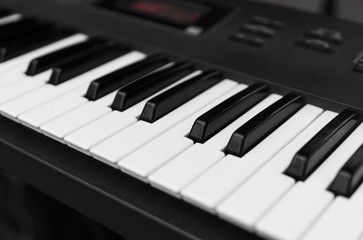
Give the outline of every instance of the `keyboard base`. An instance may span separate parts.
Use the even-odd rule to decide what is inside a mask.
[[[121,234],[127,239],[232,239],[247,239],[256,240],[261,239],[207,213],[157,190],[146,184],[81,153],[6,118],[0,116],[0,151],[2,155],[0,162],[0,168],[16,176],[45,193],[116,232]]]

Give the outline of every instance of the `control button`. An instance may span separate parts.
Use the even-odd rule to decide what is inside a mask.
[[[332,43],[339,44],[342,42],[343,42],[343,38],[342,33],[338,31],[332,30],[325,28],[320,28],[316,29],[313,29],[307,32],[307,36],[327,41]]]
[[[252,23],[263,25],[267,27],[270,27],[276,29],[280,29],[284,27],[284,23],[280,21],[273,20],[263,17],[258,16],[254,16],[251,20]]]
[[[280,21],[279,21],[274,20],[270,22],[270,26],[276,29],[280,29],[284,27],[284,23],[283,23]]]
[[[257,46],[259,47],[263,45],[264,45],[265,41],[261,38],[255,37],[248,34],[243,33],[239,32],[235,34],[231,37],[232,40],[245,43],[253,46]]]
[[[276,33],[276,31],[272,28],[261,25],[251,24],[245,24],[241,29],[242,31],[251,33],[264,36],[267,37],[271,37],[275,35]]]
[[[305,40],[301,40],[297,41],[297,45],[317,51],[325,53],[331,53],[334,51],[329,43],[325,41],[317,39],[303,39]]]
[[[249,20],[249,23],[245,23],[231,38],[233,40],[245,43],[250,45],[257,46],[262,46],[268,41],[267,38],[272,38],[277,32],[280,29],[285,25],[282,22],[262,17],[256,16]]]

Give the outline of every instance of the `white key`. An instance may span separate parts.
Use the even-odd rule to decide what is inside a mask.
[[[179,122],[182,121],[190,115],[197,111],[201,108],[228,91],[229,90],[237,85],[237,83],[229,80],[224,80],[181,106],[157,121],[151,124],[143,121],[140,121],[103,142],[91,149],[91,153],[95,158],[105,162],[109,162],[113,166],[118,167],[117,162],[119,161],[140,147],[166,131]],[[123,146],[121,148],[117,146]]]
[[[133,124],[137,122],[137,111],[131,111],[134,113],[131,113],[127,110],[124,112],[113,111],[91,123],[69,134],[64,138],[69,146],[89,155],[90,155],[90,149],[108,138],[114,135]],[[142,111],[142,107],[138,104],[134,106]]]
[[[101,98],[96,101],[91,101],[62,115],[47,123],[41,126],[41,129],[43,133],[65,143],[64,138],[69,134],[103,116],[112,111],[108,106],[111,105],[112,101],[116,95],[117,91],[113,92]]]
[[[363,208],[362,204],[363,200],[363,184],[361,184],[361,185],[350,198],[349,207],[352,214],[349,215],[349,219],[346,219],[345,225],[346,224],[350,226],[345,229],[346,233],[347,239],[351,238],[352,239],[363,234],[363,228],[362,224],[363,220],[363,216],[361,213],[363,212]]]
[[[254,225],[263,214],[294,185],[295,181],[293,179],[282,174],[287,167],[298,150],[302,147],[317,133],[337,115],[337,113],[326,111],[321,115],[300,134],[295,138],[283,149],[277,154],[252,177],[234,192],[224,201],[217,207],[217,213],[223,218],[238,225],[253,231]]]
[[[74,132],[65,137],[65,140],[69,146],[83,152],[84,153],[90,155],[90,148],[110,137],[116,133],[126,128],[137,121],[137,119],[133,117],[123,116],[122,112],[116,111],[112,111],[112,112]]]
[[[363,200],[363,185],[361,185],[349,199],[338,196],[318,221],[308,232],[304,237],[304,239],[317,239],[321,236],[331,237],[328,239],[357,239],[359,235],[363,230],[361,223],[363,221],[361,214],[363,210],[361,203]],[[330,163],[338,162],[340,156],[345,162],[362,143],[362,123],[337,150],[331,155],[330,159],[334,159]],[[331,180],[332,176],[327,171],[331,170],[335,173],[333,177],[336,175],[336,169],[330,169],[330,167],[325,170],[321,177],[322,171],[318,172],[319,168],[317,170],[314,174],[317,174],[309,183],[311,185],[316,183],[322,187],[326,187],[331,182],[324,180],[324,176],[328,176]],[[329,232],[325,232],[328,228]],[[324,164],[319,167],[324,167]],[[343,238],[339,237],[343,236]]]
[[[171,134],[179,136],[187,136],[189,133],[196,119],[206,112],[208,111],[217,105],[222,102],[241,91],[249,86],[242,84],[240,84],[235,87],[226,93],[206,106],[196,112],[175,126],[168,131],[169,134]]]
[[[341,168],[349,159],[354,153],[363,143],[363,124],[360,124],[353,132],[323,163],[305,180],[305,184],[309,184],[313,187],[321,189],[327,189],[329,185],[334,179],[337,174]]]
[[[80,105],[81,98],[78,96],[84,95],[88,88],[88,84],[87,84],[79,88],[64,96],[58,98],[48,103],[41,105],[38,107],[22,114],[18,117],[24,124],[32,128],[39,128],[43,124],[68,111]],[[99,125],[95,125],[91,125],[90,127],[83,130],[86,134],[87,138],[82,137],[80,133],[78,136],[82,139],[73,138],[71,142],[72,146],[80,150],[81,148],[84,152],[88,152],[91,147],[105,139],[106,130],[103,134],[99,134],[100,131],[98,131],[91,128]],[[139,116],[147,100],[145,100],[128,109],[122,112],[126,122],[127,121],[134,118]],[[109,131],[111,131],[110,127],[114,127],[114,134],[120,130],[120,125],[111,125],[107,125]],[[190,77],[193,77],[200,72],[196,71],[195,74],[191,74]],[[83,139],[87,139],[85,143],[82,143]],[[89,146],[83,150],[82,146]],[[113,97],[109,95],[109,97],[106,101]],[[94,135],[90,136],[89,133],[94,133]],[[188,78],[180,80],[183,81]],[[93,144],[89,145],[91,141]],[[102,118],[99,120],[102,121]]]
[[[45,72],[33,77],[23,77],[21,78],[9,85],[3,86],[0,89],[0,104],[2,104],[26,93],[42,86],[48,81],[51,74],[51,71],[47,71]]]
[[[304,235],[303,240],[319,240],[323,239],[336,240],[342,240],[340,239],[349,240],[356,240],[358,236],[349,237],[351,234],[349,230],[350,226],[347,224],[347,220],[353,217],[354,219],[353,224],[359,224],[359,229],[362,222],[355,218],[354,218],[354,214],[357,210],[349,206],[349,199],[338,196],[334,201],[327,209],[322,215],[319,220],[314,223],[309,231]]]
[[[363,197],[363,185],[361,185],[356,191],[351,198],[347,198],[338,196],[322,215],[311,227],[304,236],[301,240],[322,240],[320,239],[339,240],[343,239],[346,240],[354,240],[358,239],[361,235],[363,231],[363,225],[362,227],[363,217],[362,213],[363,209],[362,203]]]
[[[72,147],[87,154],[90,154],[89,150],[94,146],[136,122],[141,113],[144,106],[147,100],[157,95],[186,80],[195,76],[201,72],[197,71],[191,74],[184,78],[183,78],[149,97],[146,99],[127,109],[121,113],[112,112],[104,116],[92,123],[76,131],[65,137],[67,144]]]
[[[0,111],[2,115],[16,121],[20,121],[17,118],[20,114],[33,108],[54,98],[55,87],[51,85],[46,85],[44,86],[43,86],[37,90],[14,99],[7,102],[1,105],[0,106]]]
[[[163,92],[168,90],[173,87],[183,82],[200,74],[203,71],[198,70],[196,71],[182,79],[174,83],[149,97],[138,103],[132,107],[124,111],[123,110],[124,115],[128,115],[127,116],[139,118],[145,105],[147,101]]]
[[[257,234],[267,238],[286,240],[291,240],[298,239],[303,234],[305,229],[316,219],[318,218],[319,214],[323,212],[324,208],[333,200],[334,196],[332,193],[326,191],[322,191],[308,185],[304,185],[304,183],[298,182],[296,186],[283,197],[257,224],[256,227]]]
[[[362,124],[334,151],[317,170],[312,173],[303,184],[303,189],[314,189],[315,194],[331,195],[333,194],[325,190],[332,181],[339,170],[346,161],[350,158],[363,142],[362,136],[363,134],[363,124]],[[317,218],[317,214],[322,212],[328,206],[329,202],[328,200],[323,206],[322,202],[315,206],[314,211],[315,214],[307,214],[300,212],[295,213],[289,217],[295,216],[292,218],[280,218],[279,212],[283,206],[279,203],[272,210],[273,214],[269,213],[261,220],[263,227],[260,228],[264,235],[266,233],[271,236],[285,236],[285,239],[296,239],[301,236],[310,224]],[[304,201],[307,200],[303,198],[300,200],[295,202],[295,209],[309,209],[312,203],[309,201]],[[300,227],[285,228],[289,223],[287,222],[293,222]],[[271,222],[279,226],[276,231],[271,231]],[[291,200],[283,200],[292,194],[289,192],[280,202],[289,201],[293,201]],[[299,186],[295,186],[290,192],[296,192],[295,188],[299,188]],[[293,203],[289,202],[290,206],[290,211],[293,207]],[[313,194],[310,198],[314,198]],[[258,229],[259,224],[258,222],[257,227]],[[268,226],[267,230],[264,228]],[[279,210],[275,210],[276,207]]]
[[[117,93],[117,90],[104,96],[93,102],[99,105],[110,107],[111,107],[113,100],[114,100]]]
[[[178,136],[170,134],[164,134],[157,138],[136,151],[123,160],[119,161],[118,165],[121,169],[123,171],[141,180],[146,182],[148,181],[147,176],[149,176],[152,172],[165,163],[190,147],[194,144],[192,140],[188,138],[182,136]]]
[[[213,102],[195,113],[169,130],[159,137],[147,144],[118,163],[121,170],[147,182],[146,177],[158,168],[189,147],[194,143],[190,139],[181,138],[188,134],[195,120],[201,115],[223,101],[247,87],[248,86],[240,84]]]
[[[7,86],[19,81],[27,78],[27,77],[24,72],[24,67],[25,66],[19,65],[3,71],[1,73],[2,78],[0,80],[0,85],[1,89]]]
[[[15,13],[17,14],[12,14],[4,17],[0,19],[0,26],[3,25],[4,25],[18,21],[21,19],[22,19],[22,18],[21,14],[19,14]]]
[[[295,154],[312,138],[325,126],[339,114],[329,111],[325,111],[300,134],[295,138],[282,150],[275,156],[260,170],[261,174],[268,174],[272,173],[277,174],[282,174],[290,164]],[[321,112],[322,111],[317,111],[317,114]]]
[[[55,119],[41,126],[41,131],[46,135],[54,139],[65,143],[63,138],[68,134],[81,127],[95,120],[112,111],[110,108],[96,104],[95,102],[89,102],[71,111],[66,113]]]
[[[0,106],[0,112],[5,116],[12,118],[17,118],[21,114],[40,105],[58,97],[86,84],[108,73],[123,67],[141,59],[144,58],[145,55],[139,52],[132,52],[94,69],[70,80],[58,86],[47,84],[42,87],[28,93],[4,104]]]
[[[2,76],[0,80],[1,94],[1,99],[0,104],[15,97],[23,94],[42,85],[48,80],[51,75],[51,70],[48,71],[35,76],[29,76],[25,75],[25,73],[29,64],[30,60],[29,61],[1,70],[4,64],[6,66],[7,62],[0,65],[0,69]],[[45,53],[50,53],[81,42],[83,42],[88,39],[85,35],[78,34],[65,40],[60,41],[58,45],[49,49],[54,51],[49,51]],[[12,88],[2,90],[2,88],[10,86],[11,84]],[[13,91],[18,89],[19,87],[19,91]],[[6,94],[4,97],[4,93]]]
[[[212,167],[183,190],[182,194],[185,200],[202,208],[210,212],[215,212],[215,207],[233,191],[253,174],[264,164],[283,148],[287,144],[317,117],[317,113],[321,110],[310,105],[306,105],[265,139],[241,158],[232,155],[228,155]]]
[[[226,79],[217,84],[199,95],[181,106],[165,116],[152,124],[157,128],[164,129],[164,131],[169,129],[204,107],[210,103],[217,99],[238,85],[237,82],[230,80]],[[164,127],[167,126],[167,128]]]
[[[139,121],[117,134],[109,138],[92,148],[90,151],[93,157],[118,169],[117,161],[125,155],[129,154],[135,149],[140,147],[151,138],[156,137],[159,133],[152,126],[150,123],[143,121]]]
[[[292,187],[295,183],[294,179],[283,175],[271,174],[267,174],[263,176],[259,175],[256,177],[252,177],[248,182],[244,184],[235,192],[217,207],[217,214],[222,218],[232,223],[249,230],[254,231],[254,225],[258,219]]]
[[[273,94],[261,102],[262,105],[256,105],[260,107],[255,108],[253,111],[248,112],[237,119],[218,133],[212,138],[205,142],[204,145],[205,145],[213,149],[223,150],[227,146],[228,142],[234,131],[238,129],[239,127],[245,123],[251,118],[258,113],[262,111],[262,110],[281,98],[281,96],[279,95]]]
[[[148,178],[151,184],[175,196],[180,196],[180,190],[201,174],[219,160],[225,156],[219,149],[212,148],[205,144],[195,144],[195,145],[181,154],[151,175]],[[245,114],[240,119],[240,124],[246,122],[259,112],[269,105],[273,98],[277,100],[279,96],[272,95],[263,102]],[[193,155],[197,156],[195,158],[189,157]]]
[[[65,95],[48,102],[37,107],[20,115],[19,119],[21,123],[35,130],[40,131],[40,126],[53,119],[79,106],[88,102],[88,99],[80,96],[86,91],[87,85],[86,86],[77,89]]]
[[[174,159],[149,176],[148,179],[150,181],[151,185],[164,191],[176,197],[180,197],[179,193],[182,188],[192,181],[207,169],[219,160],[223,158],[225,154],[220,151],[209,148],[201,144],[198,143],[193,146],[179,155]]]
[[[81,34],[76,34],[71,36],[52,43],[45,46],[37,49],[5,62],[0,65],[0,72],[16,67],[22,67],[24,72],[25,71],[30,61],[33,59],[41,56],[58,50],[84,41],[88,39],[87,35]]]

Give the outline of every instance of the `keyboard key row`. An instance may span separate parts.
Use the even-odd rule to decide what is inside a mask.
[[[298,182],[257,224],[256,229],[261,235],[277,237],[284,239],[297,239],[301,237],[308,228],[324,211],[332,202],[334,198],[334,194],[327,190],[329,184],[337,173],[339,169],[359,147],[363,142],[361,137],[363,133],[363,125],[361,124],[326,160],[305,182]],[[335,120],[340,117],[338,116]]]
[[[0,113],[5,116],[154,186],[159,189],[262,236],[274,239],[322,239],[330,234],[325,231],[342,220],[331,220],[332,215],[349,222],[351,216],[359,218],[353,209],[360,209],[362,173],[363,126],[360,122],[358,114],[350,110],[345,110],[338,114],[306,103],[303,97],[293,92],[282,96],[270,92],[268,84],[256,83],[249,86],[225,78],[219,70],[199,70],[191,62],[176,60],[164,54],[144,54],[130,46],[83,34],[42,21],[8,13],[0,19],[0,50],[0,72],[5,77],[0,80]],[[352,240],[362,236],[363,229],[354,222],[347,232],[338,228],[330,232],[336,232],[331,238],[345,234]],[[18,37],[29,33],[29,44],[24,46],[24,39]]]

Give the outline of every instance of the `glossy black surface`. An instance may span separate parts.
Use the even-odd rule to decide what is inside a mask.
[[[29,64],[26,71],[26,75],[33,76],[38,74],[53,67],[55,67],[71,61],[76,59],[85,54],[89,53],[93,48],[97,48],[99,46],[104,43],[100,40],[97,39],[93,40],[94,39],[76,44],[69,47],[63,48],[57,51],[44,55],[32,60]],[[1,28],[0,31],[1,33]]]
[[[164,92],[151,99],[146,103],[141,115],[140,119],[151,123],[156,121],[170,112],[174,110],[186,102],[190,100],[196,96],[219,82],[223,79],[222,74],[218,71],[212,70],[208,70]]]
[[[0,31],[2,30],[3,31],[1,35],[0,36],[0,43],[4,45],[10,45],[15,42],[24,40],[24,36],[29,36],[29,38],[33,38],[31,37],[37,33],[41,33],[42,31],[46,31],[55,27],[55,26],[47,22],[36,20],[32,18],[25,18],[25,19],[0,26]]]
[[[195,121],[188,137],[195,142],[203,143],[206,141],[219,131],[227,126],[236,119],[267,96],[269,89],[267,85],[259,83],[256,83],[234,95],[216,106],[199,117]]]
[[[359,187],[363,180],[363,144],[351,157],[344,165],[340,170],[328,188],[329,190],[337,195],[341,195],[346,197],[350,197],[358,187]]]
[[[155,70],[170,62],[165,55],[161,54],[157,54],[148,57],[145,59],[115,71],[104,76],[91,82],[89,87],[85,96],[90,100],[96,100],[115,90],[122,87]]]
[[[66,37],[72,34],[72,32],[68,30],[57,29],[53,26],[49,24],[43,24],[36,28],[37,29],[32,29],[28,31],[23,32],[24,35],[13,38],[5,39],[4,41],[0,41],[0,63],[11,59],[31,51],[48,44]]]
[[[148,75],[141,78],[119,89],[111,107],[116,110],[123,111],[144,99],[149,96],[157,92],[179,80],[191,73],[195,70],[194,66],[190,63],[186,62],[179,62],[172,66]]]
[[[79,55],[74,59],[53,68],[52,74],[48,82],[49,83],[54,85],[58,85],[67,81],[81,74],[97,67],[129,52],[129,48],[111,45],[104,46],[102,45],[96,45],[95,47],[84,53]]]
[[[32,29],[34,29],[39,26],[39,21],[38,21],[33,18],[24,18],[24,19],[0,26],[0,30],[1,34],[0,37],[0,41],[4,41],[4,40],[13,38],[18,37],[22,35],[28,31]]]
[[[229,141],[226,149],[226,153],[241,157],[243,155],[251,149],[260,142],[281,125],[287,120],[302,107],[303,103],[303,98],[300,96],[292,93],[285,96],[268,107],[245,123],[233,133]]]
[[[298,151],[292,160],[288,168],[286,169],[285,174],[294,178],[297,180],[304,181],[315,169],[319,167],[334,150],[343,142],[356,127],[358,125],[359,119],[358,114],[350,110],[344,110],[321,130]]]

